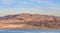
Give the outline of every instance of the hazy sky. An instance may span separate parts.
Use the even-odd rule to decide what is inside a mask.
[[[26,13],[37,13],[42,14],[55,15],[60,16],[60,0],[0,0],[0,15],[4,15],[13,14]]]

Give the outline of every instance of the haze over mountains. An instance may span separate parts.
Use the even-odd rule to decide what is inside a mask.
[[[55,16],[47,15],[35,14],[23,13],[14,15],[9,15],[2,17],[0,17],[0,28],[60,28],[60,17],[56,16],[58,17]]]

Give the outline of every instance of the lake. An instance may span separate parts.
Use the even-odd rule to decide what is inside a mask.
[[[60,30],[59,29],[55,30],[57,29],[40,29],[30,28],[32,29],[26,28],[0,28],[0,33],[60,33]]]

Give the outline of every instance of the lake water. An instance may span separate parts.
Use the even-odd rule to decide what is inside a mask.
[[[60,33],[60,30],[56,29],[58,30],[54,29],[30,29],[26,28],[28,29],[20,28],[0,28],[0,33]]]

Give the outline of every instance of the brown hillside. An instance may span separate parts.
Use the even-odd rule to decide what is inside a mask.
[[[0,17],[0,27],[3,28],[60,28],[60,17],[53,16],[47,15],[34,14],[24,13],[16,15],[9,15],[2,17]]]

